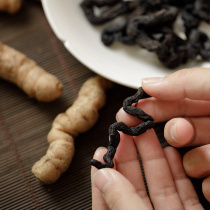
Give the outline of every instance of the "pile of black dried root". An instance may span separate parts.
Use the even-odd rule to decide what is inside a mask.
[[[155,52],[162,63],[169,68],[174,68],[190,60],[194,60],[198,58],[198,54],[203,60],[210,60],[210,40],[206,34],[198,30],[201,21],[205,21],[206,23],[210,23],[210,0],[135,0],[131,1],[119,0],[85,0],[80,4],[88,20],[93,24],[103,24],[123,14],[128,14],[126,20],[119,25],[111,25],[104,29],[101,36],[102,42],[106,45],[111,45],[115,39],[125,44],[130,45],[137,44],[151,52]],[[182,39],[174,33],[173,24],[177,18],[180,13],[184,24],[186,39]],[[100,15],[96,15],[94,9],[95,7],[102,8],[102,11]]]
[[[142,97],[144,93],[143,89],[140,87],[135,95],[132,96],[125,99],[123,103],[123,108],[125,112],[133,116],[137,116],[139,119],[143,121],[144,122],[140,124],[136,127],[130,127],[125,124],[126,123],[120,122],[116,122],[111,125],[110,124],[109,130],[110,140],[107,152],[104,156],[103,158],[105,162],[104,164],[96,160],[95,159],[91,160],[91,165],[92,165],[99,169],[104,168],[113,168],[114,166],[113,159],[120,141],[120,135],[118,131],[122,131],[124,133],[128,135],[135,136],[137,136],[145,132],[149,129],[154,128],[155,125],[153,117],[147,114],[142,110],[136,107],[138,103],[138,102]],[[133,108],[132,104],[136,104]]]

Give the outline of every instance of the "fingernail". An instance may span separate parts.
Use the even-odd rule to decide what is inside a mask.
[[[119,110],[116,115],[116,121],[119,122],[118,116]]]
[[[108,149],[104,147],[98,147],[96,150],[96,151],[102,149]]]
[[[170,134],[172,139],[177,142],[179,141],[178,138],[177,132],[176,129],[176,124],[175,124],[171,126],[170,130]]]
[[[210,160],[210,149],[207,149],[206,152],[206,157],[209,162]]]
[[[122,117],[125,112],[124,112],[123,108],[120,108],[117,113],[116,116],[116,121],[119,122],[120,120],[119,121],[119,116],[121,116]]]
[[[151,85],[160,83],[161,81],[164,77],[152,77],[150,78],[143,78],[141,82],[142,82],[142,86],[143,84],[146,85]]]
[[[111,174],[109,173],[107,169],[100,169],[102,170],[98,170],[94,175],[94,178],[93,179],[94,183],[99,190],[103,193],[104,193],[106,189],[111,182],[112,178],[111,179]]]

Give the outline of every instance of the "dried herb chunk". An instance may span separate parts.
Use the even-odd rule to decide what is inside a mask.
[[[120,25],[116,26],[110,26],[103,30],[102,33],[101,38],[102,42],[106,45],[111,45],[115,39],[123,43],[128,45],[132,45],[135,44],[135,41],[131,38],[128,36],[127,36],[126,32],[127,20]]]
[[[135,116],[139,119],[143,121],[144,122],[135,127],[130,127],[125,124],[126,123],[120,122],[116,122],[111,125],[110,124],[109,130],[110,140],[108,148],[106,153],[103,158],[105,162],[106,163],[101,163],[100,161],[93,159],[91,161],[91,165],[92,165],[99,169],[104,168],[113,168],[114,166],[113,159],[120,141],[120,136],[119,131],[121,131],[126,134],[132,136],[137,136],[145,132],[149,129],[154,128],[155,125],[153,117],[147,114],[142,110],[136,107],[138,103],[138,102],[142,97],[144,93],[144,92],[141,86],[135,95],[132,96],[125,99],[123,103],[123,108],[125,112],[133,116]],[[135,106],[131,105],[135,104]]]
[[[114,0],[86,0],[81,3],[81,6],[87,18],[91,23],[96,24],[101,24],[111,20],[120,15],[133,10],[138,5],[134,2]],[[102,12],[99,16],[95,15],[94,10],[94,6],[99,7],[106,6],[110,6],[110,7]]]

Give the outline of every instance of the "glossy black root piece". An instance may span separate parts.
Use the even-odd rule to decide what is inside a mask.
[[[139,119],[143,121],[144,122],[135,127],[130,127],[125,124],[126,123],[120,122],[116,122],[111,125],[110,124],[109,130],[110,140],[108,148],[106,153],[103,158],[105,162],[106,163],[101,163],[101,162],[94,159],[91,160],[91,165],[92,165],[99,169],[104,168],[113,168],[114,166],[113,159],[116,152],[116,150],[120,142],[120,137],[119,130],[128,135],[135,136],[136,136],[140,135],[145,132],[149,129],[154,128],[155,125],[153,117],[147,114],[142,110],[136,107],[138,103],[138,102],[142,97],[144,93],[144,92],[141,86],[135,95],[132,96],[125,99],[123,103],[123,108],[125,112],[133,116],[135,116],[139,118]],[[136,104],[133,108],[132,104]]]

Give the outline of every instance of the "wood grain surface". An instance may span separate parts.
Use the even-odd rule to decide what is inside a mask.
[[[64,91],[61,97],[55,101],[50,103],[41,103],[33,99],[28,98],[19,88],[12,84],[0,79],[0,188],[0,210],[15,209],[41,209],[45,210],[52,209],[67,209],[76,210],[91,209],[90,161],[97,146],[108,146],[108,129],[109,125],[115,122],[115,115],[121,106],[124,99],[129,96],[135,94],[135,90],[115,84],[114,88],[107,93],[107,104],[100,112],[100,116],[98,122],[92,129],[78,137],[75,142],[75,147],[76,151],[72,163],[69,168],[56,183],[48,186],[42,186],[35,178],[31,171],[32,165],[44,155],[48,147],[47,136],[54,118],[60,113],[65,111],[73,103],[82,84],[90,77],[95,74],[80,63],[65,49],[63,45],[56,37],[52,31],[47,21],[40,3],[32,0],[27,0],[19,13],[13,16],[1,13],[0,16],[0,41],[24,53],[29,57],[33,59],[42,67],[47,71],[57,76],[64,83]],[[199,195],[199,197],[205,209],[210,209],[210,206],[202,194],[201,185],[202,180],[192,179],[193,183]],[[164,123],[156,125],[156,131],[159,137],[160,141],[164,141],[163,134],[163,129]],[[186,148],[179,151],[184,155]]]

